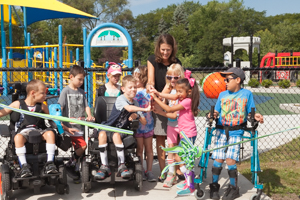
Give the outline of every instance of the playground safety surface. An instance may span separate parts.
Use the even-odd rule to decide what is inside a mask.
[[[176,186],[174,186],[170,189],[163,187],[163,183],[157,182],[151,182],[143,181],[143,187],[141,192],[136,191],[133,185],[133,181],[116,183],[112,185],[108,183],[98,183],[94,182],[92,185],[92,188],[89,193],[81,193],[81,184],[74,184],[72,180],[68,177],[68,183],[70,187],[70,193],[67,195],[59,195],[55,193],[55,187],[46,186],[41,188],[41,193],[33,196],[33,190],[22,190],[14,191],[12,199],[16,199],[21,200],[25,199],[30,200],[37,200],[35,199],[43,200],[64,199],[68,200],[87,199],[93,200],[106,199],[135,200],[135,199],[139,200],[143,199],[144,200],[167,200],[171,199],[186,200],[192,200],[197,199],[193,196],[188,196],[180,197],[176,196]],[[240,189],[240,195],[242,196],[237,199],[240,200],[245,200],[250,199],[251,196],[256,193],[256,189],[253,188],[253,184],[246,179],[246,178],[239,174],[238,181]],[[202,189],[205,189],[205,197],[202,199],[209,199],[209,188],[208,186],[211,180],[211,170],[212,161],[210,161],[208,168],[208,175],[201,186]],[[222,171],[219,182],[221,186],[220,191],[220,195],[223,195],[225,189],[229,181],[228,176],[227,170],[224,168]],[[154,174],[158,176],[159,171],[158,162],[154,160],[153,169]],[[263,194],[260,200],[270,200],[270,198]],[[196,167],[196,174],[199,174],[199,169],[200,168]],[[195,162],[198,163],[198,160]]]

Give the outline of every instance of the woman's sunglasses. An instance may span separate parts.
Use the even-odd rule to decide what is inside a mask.
[[[173,80],[171,79],[177,80],[181,77],[179,76],[168,76],[167,74],[166,78],[169,80]]]

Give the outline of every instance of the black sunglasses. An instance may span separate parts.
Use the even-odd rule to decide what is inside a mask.
[[[169,80],[173,80],[171,79],[177,80],[181,77],[179,76],[170,76],[166,75],[166,78]]]
[[[228,83],[230,83],[228,82],[232,79],[236,79],[238,77],[234,77],[232,78],[225,78],[224,81]]]

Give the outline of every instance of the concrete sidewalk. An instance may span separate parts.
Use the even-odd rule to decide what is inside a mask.
[[[44,200],[62,199],[71,200],[84,199],[97,200],[101,199],[134,200],[169,200],[173,199],[184,200],[194,200],[197,199],[193,196],[177,197],[176,192],[177,190],[175,185],[170,189],[164,188],[163,183],[157,182],[151,182],[143,181],[143,188],[141,192],[136,192],[133,185],[133,181],[122,183],[117,183],[113,185],[105,183],[98,183],[94,182],[92,185],[92,188],[89,193],[81,193],[81,184],[74,184],[71,179],[68,179],[69,184],[70,188],[70,194],[66,195],[59,195],[55,193],[55,188],[48,186],[41,188],[41,194],[33,195],[33,190],[19,190],[14,192],[12,199],[16,199],[21,200],[25,199],[30,200],[37,200],[35,199]],[[240,189],[240,193],[241,197],[237,200],[248,200],[256,191],[251,183],[246,178],[239,174],[238,178],[238,182]],[[205,197],[202,199],[209,199],[209,188],[208,186],[211,180],[211,169],[212,161],[210,161],[208,168],[208,177],[201,186],[202,189],[205,189]],[[225,189],[229,181],[228,176],[227,170],[223,168],[220,178],[220,182],[221,187],[220,191],[220,195],[223,195]],[[158,176],[159,172],[158,162],[154,161],[153,170],[154,174]],[[269,200],[271,199],[264,194],[261,198],[263,200]],[[196,174],[199,174],[199,169],[200,168],[196,167]],[[198,164],[198,161],[195,162]]]

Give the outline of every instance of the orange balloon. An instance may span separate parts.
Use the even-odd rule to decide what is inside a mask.
[[[226,84],[224,80],[224,79],[219,72],[213,72],[215,73],[208,74],[204,79],[202,85],[204,93],[207,98],[216,99],[217,99],[220,93],[226,90]]]

